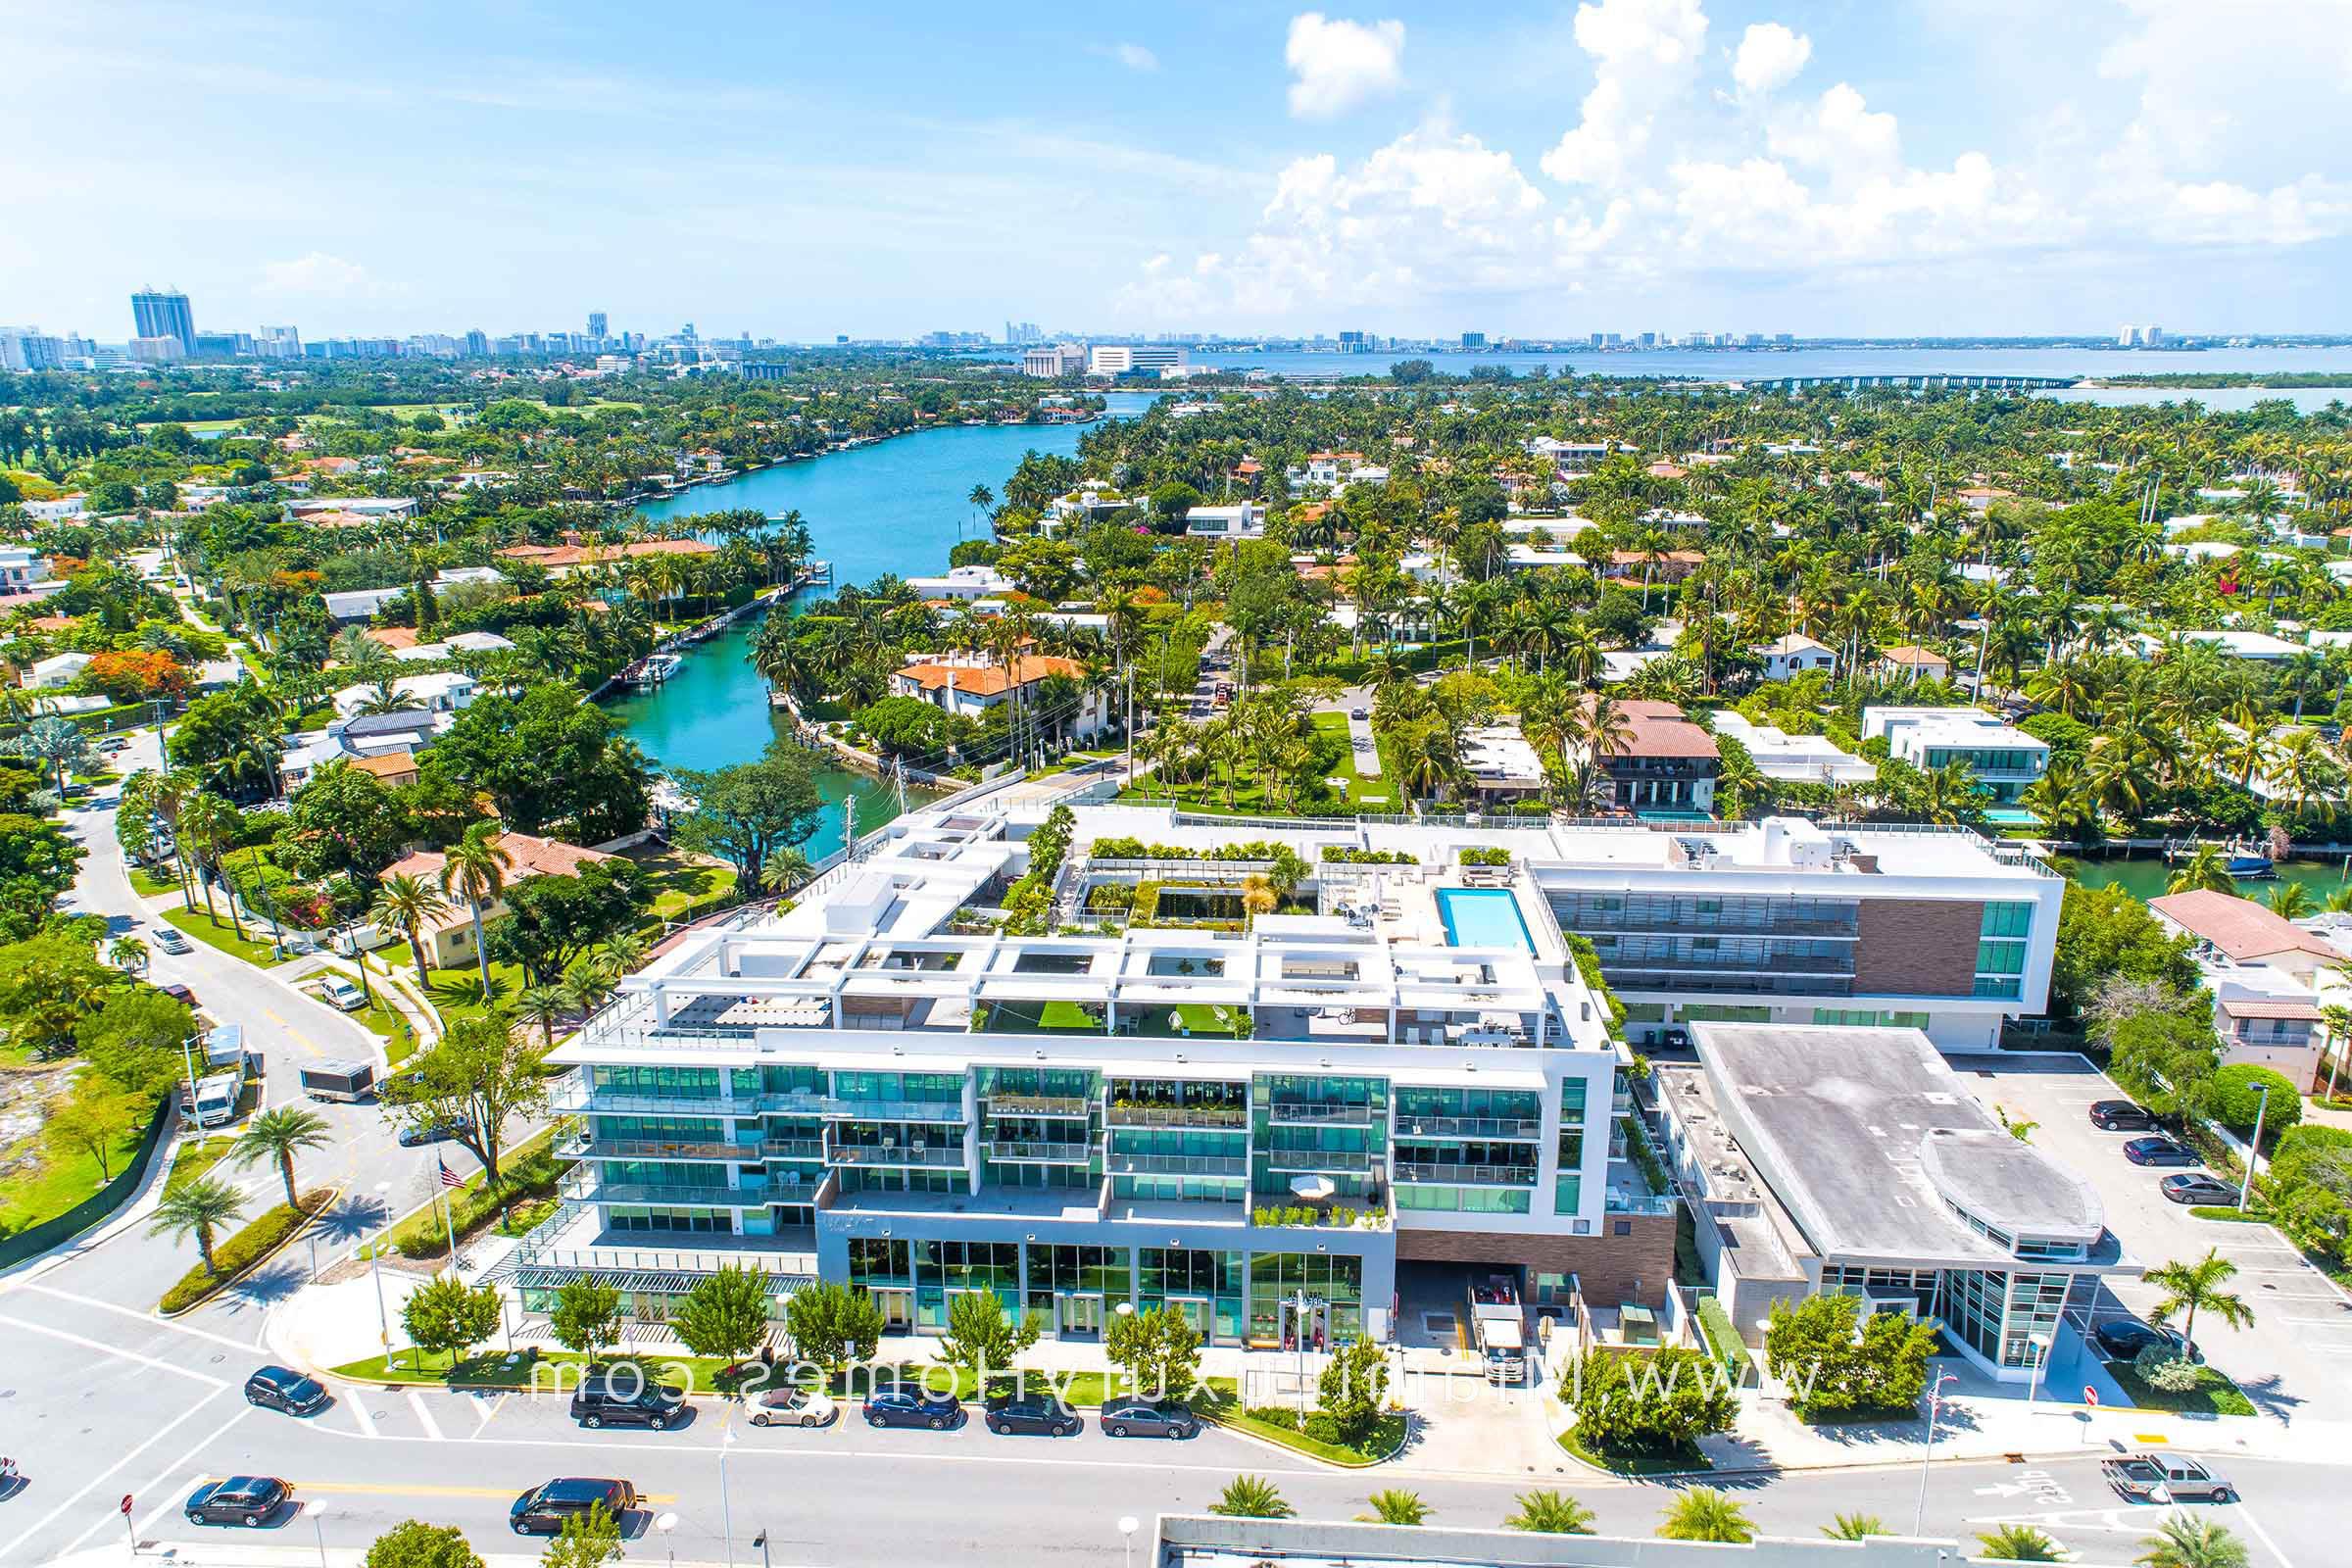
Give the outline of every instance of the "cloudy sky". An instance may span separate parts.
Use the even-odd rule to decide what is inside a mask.
[[[823,339],[1034,321],[1077,329],[1520,334],[1717,328],[1879,334],[2104,332],[2129,319],[2183,330],[2352,330],[2352,0],[1504,0],[1315,11],[1228,0],[1083,7],[832,4],[342,0],[310,4],[0,0],[12,68],[0,114],[11,209],[0,230],[0,320],[126,337],[128,291],[146,282],[185,287],[206,329],[294,321],[308,334],[575,327],[596,308],[619,326]]]

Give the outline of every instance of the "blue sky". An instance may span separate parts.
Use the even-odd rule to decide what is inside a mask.
[[[14,66],[0,114],[13,203],[0,242],[0,320],[125,337],[131,288],[178,283],[206,328],[295,321],[308,334],[573,327],[594,308],[620,326],[824,339],[1039,322],[1077,329],[1548,333],[1713,328],[1864,333],[2109,331],[2125,320],[2205,330],[2352,329],[2352,0],[1623,0],[1330,8],[1216,3],[1106,6],[515,3],[147,4],[0,0]]]

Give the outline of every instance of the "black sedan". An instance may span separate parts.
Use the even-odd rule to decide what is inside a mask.
[[[292,1489],[286,1482],[273,1477],[237,1476],[201,1485],[188,1498],[183,1511],[191,1525],[240,1525],[257,1528],[270,1522],[291,1500]]]
[[[2093,1340],[2100,1351],[2115,1360],[2131,1361],[2151,1345],[2164,1346],[2178,1351],[2183,1348],[2183,1341],[2177,1331],[2123,1317],[2101,1325],[2093,1332]],[[2203,1359],[2202,1351],[2190,1350],[2190,1360],[2200,1363]]]
[[[402,1129],[397,1136],[397,1143],[404,1148],[418,1148],[456,1139],[470,1131],[470,1124],[462,1120],[421,1126],[411,1126]]]
[[[956,1424],[961,1418],[961,1405],[953,1398],[906,1386],[878,1389],[867,1396],[862,1404],[862,1414],[870,1427],[919,1427],[937,1431]]]
[[[984,1419],[989,1430],[1000,1435],[1021,1433],[1059,1437],[1073,1435],[1082,1430],[1082,1421],[1072,1409],[1052,1396],[1027,1396],[992,1402],[987,1408]]]
[[[1102,1407],[1100,1421],[1101,1429],[1111,1438],[1155,1437],[1183,1440],[1198,1435],[1200,1421],[1181,1402],[1158,1402],[1137,1398],[1114,1400]]]
[[[2135,1102],[2128,1100],[2102,1100],[2089,1106],[2088,1118],[2094,1127],[2103,1131],[2154,1132],[2158,1125],[2154,1115]]]
[[[247,1381],[243,1392],[250,1404],[297,1415],[309,1415],[324,1407],[331,1400],[328,1391],[315,1379],[282,1366],[267,1365],[254,1372]]]
[[[2236,1204],[2238,1190],[2228,1183],[2201,1172],[2183,1172],[2164,1177],[2159,1184],[2164,1197],[2175,1203],[2225,1206]]]
[[[2169,1137],[2151,1136],[2132,1140],[2122,1147],[2126,1157],[2133,1163],[2146,1166],[2190,1166],[2202,1162],[2196,1152],[2186,1146]]]

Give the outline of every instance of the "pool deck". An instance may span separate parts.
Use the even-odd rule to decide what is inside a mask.
[[[1507,888],[1447,888],[1436,889],[1434,896],[1447,946],[1480,948],[1518,945],[1533,954],[1535,943],[1513,892]],[[1507,909],[1507,921],[1500,916]]]

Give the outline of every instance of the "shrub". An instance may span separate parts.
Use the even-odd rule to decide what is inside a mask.
[[[1737,1400],[1721,1368],[1695,1349],[1667,1348],[1648,1353],[1596,1351],[1578,1359],[1565,1396],[1576,1411],[1575,1439],[1584,1448],[1601,1455],[1636,1455],[1682,1448],[1701,1436],[1730,1430],[1737,1414]]]
[[[1510,851],[1498,848],[1463,847],[1459,852],[1459,863],[1466,866],[1507,866],[1510,862]]]
[[[2220,1068],[2213,1076],[2208,1101],[2210,1111],[2224,1126],[2242,1137],[2252,1134],[2259,1110],[2266,1144],[2297,1125],[2301,1117],[2301,1100],[2293,1084],[2278,1071],[2259,1065],[2240,1063]],[[2262,1090],[2269,1089],[2266,1108]]]
[[[2202,1377],[2201,1369],[2167,1344],[2152,1343],[2141,1349],[2134,1358],[2133,1369],[2139,1378],[2151,1387],[2166,1393],[2184,1394],[2196,1389]]]
[[[1305,1437],[1316,1442],[1339,1446],[1347,1441],[1337,1419],[1328,1413],[1318,1410],[1297,1424],[1297,1429]]]
[[[159,1309],[168,1314],[181,1311],[199,1302],[273,1251],[322,1208],[332,1195],[322,1190],[304,1194],[301,1208],[281,1203],[275,1205],[214,1249],[219,1274],[208,1273],[200,1263],[163,1294]]]

